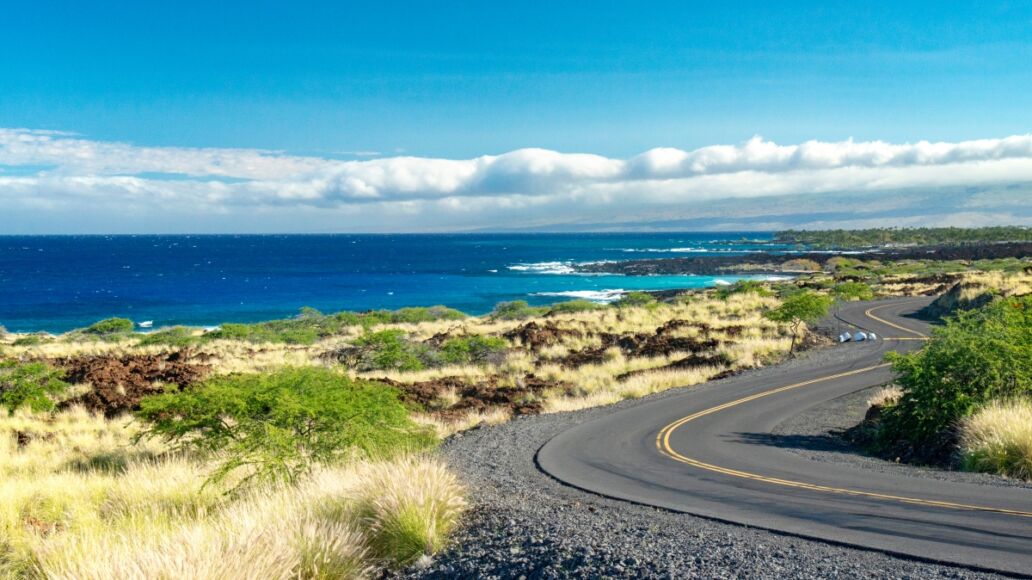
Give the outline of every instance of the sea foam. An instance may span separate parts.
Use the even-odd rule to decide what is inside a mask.
[[[593,290],[567,291],[555,292],[542,292],[533,294],[537,296],[564,297],[575,299],[589,300],[595,302],[607,303],[619,300],[628,291],[621,289],[606,289],[597,291]]]

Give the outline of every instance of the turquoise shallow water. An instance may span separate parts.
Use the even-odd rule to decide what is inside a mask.
[[[153,320],[155,327],[172,324],[213,325],[225,322],[246,322],[291,316],[305,305],[329,312],[443,304],[477,315],[489,311],[500,301],[522,299],[538,305],[575,298],[614,299],[620,291],[706,287],[718,280],[710,276],[657,276],[581,275],[570,272],[572,263],[684,256],[725,255],[759,250],[758,244],[730,241],[769,238],[766,234],[724,232],[720,233],[641,234],[300,235],[244,236],[68,236],[0,237],[0,323],[12,331],[65,331],[111,316],[125,316],[136,321]]]

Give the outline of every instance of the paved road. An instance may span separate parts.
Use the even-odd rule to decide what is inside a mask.
[[[850,304],[841,308],[840,319],[880,334],[880,341],[837,346],[852,350],[847,357],[814,357],[813,363],[787,365],[777,381],[745,376],[699,386],[675,398],[666,398],[600,417],[563,432],[544,445],[536,456],[542,470],[569,485],[611,497],[826,540],[938,561],[1019,574],[1032,574],[1032,491],[1026,488],[984,485],[877,471],[846,463],[818,462],[784,448],[796,444],[789,435],[774,435],[775,427],[792,417],[848,393],[887,382],[891,375],[882,358],[887,350],[905,351],[920,347],[928,325],[905,316],[929,303],[925,298]]]

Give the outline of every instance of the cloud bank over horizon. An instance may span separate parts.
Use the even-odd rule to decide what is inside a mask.
[[[69,133],[26,129],[0,129],[0,202],[6,210],[3,233],[61,232],[76,215],[89,222],[81,231],[429,231],[476,228],[543,227],[602,219],[680,216],[703,215],[713,206],[741,207],[741,216],[723,216],[743,225],[787,223],[749,214],[745,207],[762,197],[770,215],[788,215],[776,205],[804,196],[812,203],[841,198],[841,194],[876,200],[879,209],[896,209],[881,220],[897,218],[899,225],[928,223],[931,219],[979,225],[994,221],[1024,223],[1032,221],[1032,198],[1026,193],[980,195],[977,190],[1032,183],[1032,134],[954,142],[812,141],[785,146],[757,136],[736,145],[712,145],[692,150],[658,147],[625,159],[531,148],[464,160],[405,156],[358,160],[344,160],[256,149],[157,147],[93,140]],[[940,189],[962,192],[951,197],[951,207],[928,208],[928,198],[913,194],[912,204],[885,193]],[[125,217],[140,225],[126,228]]]

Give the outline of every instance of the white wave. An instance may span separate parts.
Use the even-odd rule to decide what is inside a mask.
[[[717,279],[712,283],[716,286],[731,286],[732,284],[731,282],[721,279]]]
[[[674,248],[619,248],[619,250],[628,253],[744,253],[762,253],[766,250],[752,250],[732,248],[711,248],[689,247],[676,247]]]
[[[597,261],[574,262],[572,261],[556,261],[532,263],[523,263],[506,266],[509,270],[539,274],[576,275],[592,276],[605,275],[610,274],[599,272],[593,272],[589,273],[576,271],[578,266],[585,266],[612,263],[612,260],[599,260]]]
[[[773,282],[786,281],[794,279],[792,276],[785,276],[771,275],[764,278],[764,281]]]
[[[518,264],[507,266],[508,270],[529,272],[545,274],[571,274],[576,273],[573,262],[566,262],[555,261],[551,262],[546,262]]]
[[[628,291],[621,289],[608,289],[596,291],[592,290],[549,292],[542,292],[533,294],[537,296],[565,297],[569,298],[586,300],[605,303],[613,302],[620,299]]]

